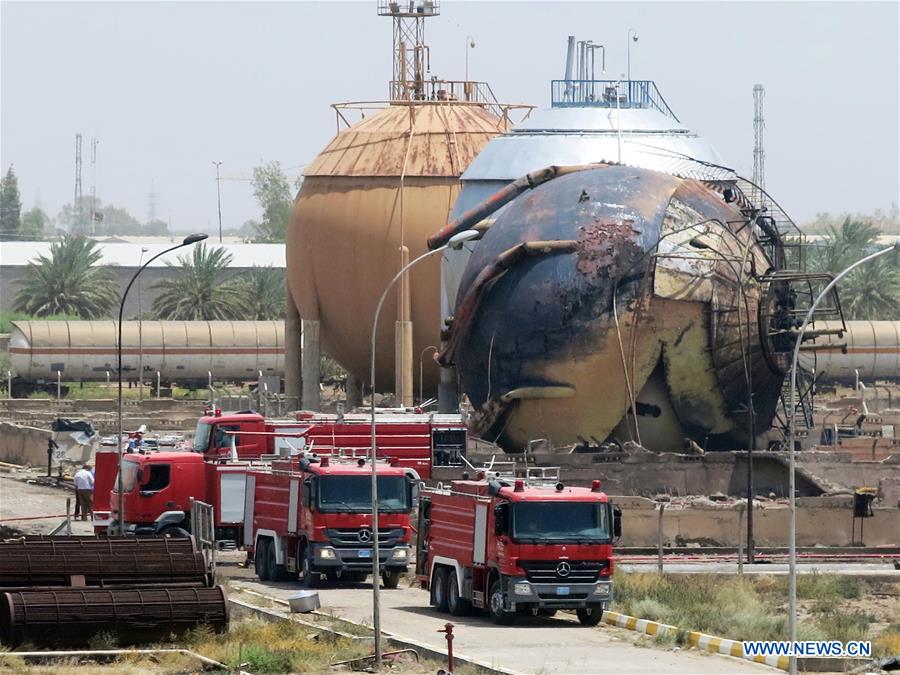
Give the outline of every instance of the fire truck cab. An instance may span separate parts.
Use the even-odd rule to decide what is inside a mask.
[[[419,478],[415,471],[386,462],[377,462],[378,518],[377,534],[373,526],[371,495],[372,465],[365,460],[325,456],[320,457],[300,455],[285,461],[273,461],[271,467],[248,472],[247,479],[244,544],[252,554],[257,575],[262,580],[283,580],[300,577],[307,587],[316,586],[324,575],[331,581],[362,581],[373,571],[373,540],[377,535],[379,547],[379,571],[385,587],[395,589],[410,560],[410,511],[418,493]]]
[[[613,541],[621,535],[621,511],[611,503],[596,479],[590,488],[568,487],[562,483],[540,480],[535,484],[521,478],[498,478],[454,481],[449,486],[423,490],[420,494],[416,572],[422,588],[431,591],[430,603],[440,611],[465,616],[473,607],[486,609],[495,623],[511,624],[519,612],[550,615],[561,609],[575,610],[582,625],[596,625],[612,599]]]

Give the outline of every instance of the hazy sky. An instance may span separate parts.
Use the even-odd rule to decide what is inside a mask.
[[[38,203],[54,217],[74,193],[74,133],[84,135],[83,194],[90,194],[90,137],[99,137],[96,171],[97,194],[106,202],[124,206],[142,221],[148,217],[148,194],[155,191],[157,217],[171,220],[174,229],[212,231],[217,221],[214,160],[222,160],[224,226],[232,228],[260,215],[246,178],[257,163],[277,159],[294,175],[329,142],[336,130],[332,101],[384,99],[391,70],[391,20],[376,16],[376,2],[9,2],[0,2],[0,160],[3,172],[14,163],[26,209]],[[753,84],[765,85],[767,187],[798,222],[819,212],[872,211],[898,201],[900,55],[898,2],[627,2],[462,2],[443,0],[441,16],[428,20],[426,35],[431,48],[432,73],[447,79],[463,79],[466,35],[477,41],[469,56],[470,78],[489,81],[500,100],[549,105],[549,80],[563,76],[566,35],[607,45],[607,76],[625,72],[627,29],[635,27],[641,39],[631,47],[632,78],[652,78],[683,123],[710,139],[728,163],[747,176],[752,175]]]

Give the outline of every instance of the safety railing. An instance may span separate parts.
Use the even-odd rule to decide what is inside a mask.
[[[378,0],[377,7],[378,16],[420,17],[436,15],[440,13],[440,0]]]
[[[665,101],[653,81],[647,80],[565,80],[551,80],[551,106],[556,107],[585,107],[654,109],[678,121],[677,117]]]
[[[203,554],[209,573],[215,575],[216,561],[216,548],[214,506],[190,497],[191,513],[190,511],[191,531],[198,548]]]

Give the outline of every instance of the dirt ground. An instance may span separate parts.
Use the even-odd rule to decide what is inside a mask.
[[[44,534],[49,532],[65,518],[67,498],[71,500],[71,509],[74,510],[75,496],[73,490],[45,486],[25,481],[30,480],[35,481],[37,474],[29,471],[15,471],[8,473],[0,473],[0,527],[9,528],[27,534]],[[93,534],[90,522],[73,521],[72,526],[73,534],[84,535]]]

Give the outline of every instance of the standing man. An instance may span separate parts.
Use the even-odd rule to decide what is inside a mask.
[[[74,480],[76,491],[76,514],[80,509],[81,520],[85,521],[89,513],[93,517],[93,499],[94,477],[91,471],[91,463],[85,463],[82,468],[75,475]]]

